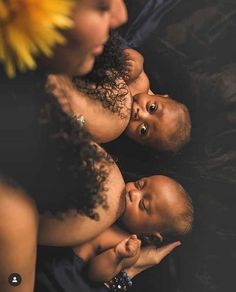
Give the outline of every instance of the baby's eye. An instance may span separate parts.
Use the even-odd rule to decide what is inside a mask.
[[[139,203],[139,205],[140,209],[146,212],[148,212],[147,206],[146,205],[144,199],[141,199]]]
[[[156,103],[152,103],[148,105],[148,109],[147,109],[149,113],[152,113],[156,111],[157,109],[158,108]]]
[[[147,135],[148,129],[146,125],[144,124],[140,127],[139,132],[140,136],[146,136]]]

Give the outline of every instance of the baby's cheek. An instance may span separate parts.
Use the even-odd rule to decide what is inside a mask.
[[[135,122],[131,121],[128,123],[127,129],[126,127],[125,133],[128,137],[133,138],[135,138],[136,134],[135,133]]]

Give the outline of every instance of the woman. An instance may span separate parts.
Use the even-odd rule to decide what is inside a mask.
[[[70,16],[73,26],[71,30],[61,32],[68,41],[63,46],[55,48],[55,53],[52,58],[41,58],[38,62],[40,69],[36,73],[20,75],[10,82],[1,69],[1,152],[0,215],[1,219],[0,230],[0,257],[1,261],[0,272],[0,290],[8,292],[13,291],[33,292],[34,281],[36,252],[39,219],[38,212],[64,213],[72,209],[73,201],[76,197],[74,189],[71,190],[71,197],[66,199],[62,192],[62,198],[58,205],[54,187],[59,183],[57,191],[61,191],[59,185],[64,187],[59,178],[65,180],[68,184],[72,181],[76,182],[76,175],[83,173],[91,173],[88,178],[93,183],[90,189],[90,198],[80,210],[76,209],[76,220],[82,224],[95,223],[90,232],[86,232],[86,236],[92,236],[93,232],[99,232],[99,228],[104,229],[109,222],[99,225],[102,221],[96,222],[87,217],[77,215],[78,211],[92,217],[98,214],[101,218],[107,215],[101,203],[105,202],[106,188],[110,187],[106,182],[107,172],[113,169],[116,174],[118,169],[111,164],[105,152],[92,143],[86,134],[81,132],[82,140],[75,139],[79,126],[61,113],[59,106],[53,104],[42,96],[36,96],[43,93],[43,83],[47,72],[58,72],[81,75],[89,72],[92,68],[95,56],[102,52],[104,43],[108,37],[109,29],[117,27],[126,21],[126,11],[122,0],[113,0],[105,2],[98,0],[76,0]],[[11,25],[11,20],[20,13],[31,12],[32,2],[25,1],[13,6],[1,2],[0,10],[7,13],[1,15],[0,22],[1,26],[0,31]],[[17,60],[18,55],[12,57],[4,53],[0,58],[9,76],[14,76],[14,65],[9,65],[9,60]],[[74,171],[75,164],[70,156],[66,156],[68,149],[81,153],[79,169]],[[22,282],[18,287],[11,286],[11,273],[17,273],[21,276]],[[18,59],[19,69],[28,69],[27,64],[24,64],[23,59]],[[69,241],[87,240],[82,231],[80,237]],[[55,198],[50,200],[50,193],[53,189]],[[121,193],[122,180],[116,190]],[[64,1],[56,1],[57,9]],[[31,28],[32,23],[28,23],[26,18],[27,28]],[[32,44],[31,53],[35,52],[36,48]],[[15,52],[11,46],[7,52]],[[30,55],[32,67],[36,67]],[[41,7],[42,2],[38,2],[37,9]],[[63,240],[55,243],[59,245],[64,243]],[[9,13],[9,19],[3,17]],[[102,196],[96,193],[98,188]],[[66,164],[68,172],[63,168]],[[120,212],[114,208],[115,214]],[[13,43],[7,43],[7,48]],[[45,112],[41,115],[42,107]],[[96,37],[91,32],[96,32]],[[95,163],[91,162],[95,157]],[[67,177],[63,176],[63,170]],[[88,168],[92,172],[87,172]],[[74,177],[70,177],[73,172]],[[44,26],[39,28],[43,30]],[[38,120],[40,114],[40,123]]]
[[[83,115],[85,123],[83,127],[90,133],[95,141],[99,143],[105,143],[115,139],[124,131],[128,124],[130,119],[130,112],[132,105],[132,98],[128,87],[125,81],[128,77],[128,73],[127,57],[123,49],[123,43],[121,38],[117,32],[111,32],[110,37],[104,48],[103,54],[96,58],[95,66],[91,72],[85,76],[81,77],[76,76],[71,80],[66,76],[51,74],[47,81],[48,91],[57,99],[65,113],[71,116],[79,116]]]

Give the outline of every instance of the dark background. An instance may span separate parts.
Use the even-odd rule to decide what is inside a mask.
[[[136,48],[144,55],[146,71],[151,81],[151,87],[154,92],[169,93],[172,97],[185,103],[190,109],[193,129],[191,142],[178,155],[169,155],[142,150],[123,139],[111,147],[117,156],[119,165],[127,178],[158,173],[168,174],[180,181],[188,191],[192,197],[195,209],[195,217],[194,230],[179,249],[159,266],[147,271],[136,279],[133,291],[148,291],[209,292],[236,291],[236,217],[235,213],[236,197],[236,0],[181,0],[177,1],[141,0],[128,0],[129,21],[121,32],[131,46]]]

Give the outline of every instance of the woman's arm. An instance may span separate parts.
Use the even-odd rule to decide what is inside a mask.
[[[33,292],[34,287],[36,252],[37,241],[38,219],[36,208],[32,200],[27,197],[21,189],[14,188],[3,182],[0,182],[0,262],[0,291],[9,292]],[[21,285],[14,287],[8,282],[8,278],[12,273],[16,273],[20,275],[22,279]]]
[[[181,244],[179,243],[181,242],[175,242],[168,245],[164,246],[160,248],[156,248],[152,246],[146,247],[141,249],[140,255],[136,263],[130,267],[125,269],[110,280],[104,283],[107,288],[111,291],[127,291],[128,286],[129,287],[133,285],[132,284],[131,278],[132,278],[146,269],[151,267],[157,264],[176,247]]]
[[[141,252],[139,258],[136,263],[132,266],[126,269],[125,270],[131,279],[143,271],[153,266],[158,264],[169,254],[177,247],[182,244],[178,241],[166,245],[162,247],[158,248],[151,246],[145,247],[141,249]]]
[[[97,99],[94,99],[79,91],[66,76],[62,76],[50,75],[48,78],[48,91],[57,99],[65,113],[71,116],[79,116],[83,115],[85,122],[83,127],[90,133],[95,141],[99,143],[105,143],[113,140],[120,136],[126,128],[128,124],[130,118],[131,100],[131,96],[128,87],[123,88],[124,93],[125,97],[125,104],[121,105],[123,106],[121,113],[122,117],[106,108],[102,104],[102,102]],[[116,80],[117,84],[125,83],[121,80]]]

